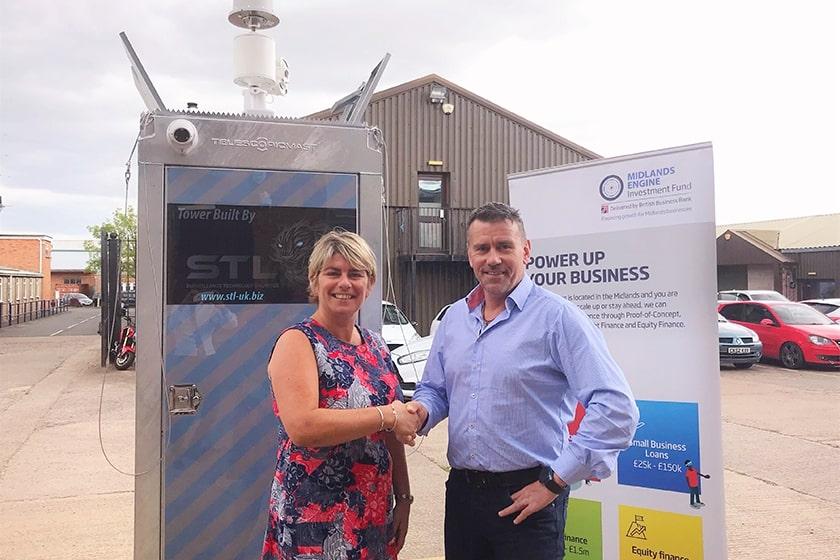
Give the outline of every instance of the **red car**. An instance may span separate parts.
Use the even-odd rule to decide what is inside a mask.
[[[793,369],[802,368],[805,364],[826,365],[840,367],[840,324],[836,324],[823,314],[804,304],[789,302],[760,301],[724,302],[718,306],[719,313],[731,321],[747,327],[755,331],[763,343],[764,356],[780,360],[785,367]]]

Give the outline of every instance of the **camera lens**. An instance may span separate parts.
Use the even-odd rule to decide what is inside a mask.
[[[180,143],[184,143],[189,141],[191,136],[190,131],[185,128],[178,128],[173,132],[173,136],[176,141]]]

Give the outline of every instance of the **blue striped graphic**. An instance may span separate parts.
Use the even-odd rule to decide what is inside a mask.
[[[271,411],[270,389],[265,370],[269,351],[282,329],[311,315],[312,306],[274,306],[231,306],[241,319],[238,329],[218,345],[217,353],[193,361],[191,369],[183,369],[177,380],[169,376],[168,383],[196,383],[200,390],[207,385],[202,406],[196,416],[173,417],[171,438],[166,453],[166,502],[165,517],[167,521],[166,558],[197,558],[197,547],[206,546],[206,539],[197,539],[196,534],[204,530],[210,521],[220,529],[236,534],[249,533],[255,524],[265,525],[267,499],[276,458],[276,420]],[[184,527],[176,532],[179,518],[196,514],[190,509],[201,503],[201,512]],[[225,370],[225,363],[244,355],[244,359],[214,383],[217,372]],[[229,512],[244,508],[236,517],[246,519],[246,523],[227,518]],[[243,496],[250,491],[258,497],[243,504]],[[216,494],[209,505],[205,493],[210,487]],[[178,310],[174,308],[169,316],[177,316]],[[242,459],[250,455],[250,461],[242,464]],[[175,333],[167,333],[168,338],[175,338]],[[183,356],[172,356],[177,360],[184,360]],[[249,308],[260,309],[256,315]]]
[[[196,168],[168,167],[167,172],[167,202],[172,203],[222,205],[280,206],[353,209],[357,207],[357,176],[349,174],[334,174],[278,171],[266,172]]]
[[[312,314],[313,305],[168,305],[166,309],[164,343],[166,385],[194,383],[205,397],[196,415],[172,417],[165,452],[164,505],[165,559],[189,559],[228,560],[232,558],[252,559],[259,556],[267,520],[268,495],[276,463],[277,421],[273,414],[266,368],[270,348],[282,330]],[[357,175],[337,174],[168,167],[166,173],[166,203],[356,209],[357,205]]]

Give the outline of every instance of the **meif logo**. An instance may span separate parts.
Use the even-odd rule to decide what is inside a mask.
[[[624,189],[624,184],[621,178],[616,175],[609,175],[602,180],[599,187],[599,191],[602,198],[608,201],[614,201],[621,195]]]

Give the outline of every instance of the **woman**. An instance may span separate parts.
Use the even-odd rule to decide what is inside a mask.
[[[355,324],[357,313],[373,287],[376,277],[375,257],[366,242],[354,233],[334,231],[323,236],[315,245],[308,266],[310,298],[319,306],[310,318],[284,331],[278,339],[267,367],[275,399],[274,410],[280,421],[278,458],[269,505],[269,523],[263,547],[263,559],[394,559],[405,542],[411,498],[403,441],[413,441],[417,417],[408,413],[400,399],[399,382],[382,337]]]

